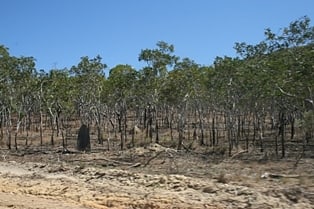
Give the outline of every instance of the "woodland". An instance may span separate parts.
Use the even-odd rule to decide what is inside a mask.
[[[32,57],[19,57],[11,56],[7,47],[0,44],[0,150],[16,150],[42,147],[46,148],[61,147],[65,152],[75,148],[76,138],[80,126],[84,124],[88,127],[91,135],[91,149],[124,150],[134,147],[139,147],[154,143],[167,147],[188,152],[200,152],[230,157],[240,153],[256,151],[273,158],[283,158],[291,156],[314,157],[314,29],[309,18],[305,16],[292,22],[275,34],[270,28],[264,31],[265,39],[253,45],[238,41],[234,46],[238,57],[217,57],[210,66],[199,65],[189,58],[181,58],[175,55],[175,46],[160,40],[154,49],[144,49],[139,52],[138,60],[146,65],[141,69],[135,69],[127,64],[119,64],[108,70],[100,55],[93,58],[83,56],[79,63],[71,67],[62,69],[36,69],[36,59]]]

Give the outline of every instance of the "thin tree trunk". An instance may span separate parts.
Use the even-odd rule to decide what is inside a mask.
[[[257,116],[258,122],[257,120],[258,128],[258,133],[260,145],[260,152],[264,152],[264,137],[263,128],[263,124],[264,122],[262,117],[264,116]]]
[[[12,126],[11,115],[11,111],[8,111],[7,116],[6,129],[8,138],[7,139],[7,146],[10,151],[11,149],[11,132]]]
[[[11,149],[11,132],[8,128],[7,130],[7,133],[8,137],[7,146],[10,151]]]
[[[135,134],[136,130],[135,126],[133,126],[131,134],[131,146],[134,147],[135,147]]]
[[[197,139],[197,128],[196,124],[193,124],[193,129],[194,127],[193,134],[193,141],[196,141]]]
[[[282,149],[282,158],[286,157],[285,156],[285,135],[284,137],[285,133],[284,135],[285,130],[283,129],[285,129],[283,125],[282,127],[281,141]]]
[[[212,117],[212,144],[211,142],[212,146],[214,146],[216,145],[216,135],[215,120],[215,112],[214,115]]]
[[[285,114],[284,112],[280,112],[279,117],[280,124],[279,131],[279,132],[281,136],[281,140],[282,156],[280,157],[284,158],[285,156],[285,121],[283,120],[285,120],[284,116],[285,118]]]
[[[149,123],[149,134],[150,142],[152,143],[153,138],[153,134],[152,121],[153,120],[151,115],[150,114]]]
[[[98,142],[99,144],[103,144],[103,140],[101,130],[101,128],[99,124],[97,124],[97,136]]]
[[[29,145],[28,144],[29,132],[29,131],[26,127],[26,133],[25,146]]]
[[[103,140],[101,128],[100,126],[101,122],[101,115],[99,111],[98,112],[98,108],[96,114],[97,114],[95,118],[96,122],[97,138],[98,144],[103,144]]]
[[[291,121],[291,140],[295,139],[294,138],[295,132],[295,119],[293,115],[291,117],[290,123]]]
[[[125,144],[124,138],[124,134],[121,130],[120,135],[120,149],[123,150],[124,150]]]
[[[253,117],[253,138],[252,143],[255,149],[255,142],[257,133],[256,133],[258,128],[256,127],[258,127],[257,124],[256,114],[254,112]]]
[[[171,119],[169,124],[170,132],[170,136],[172,142],[174,138],[173,137],[173,130],[172,121]]]
[[[229,147],[228,152],[230,157],[232,155],[233,143],[232,134],[233,136],[232,131],[229,127],[227,133]]]
[[[17,149],[17,132],[15,132],[14,137],[14,145],[16,151]]]
[[[184,121],[183,123],[184,120],[182,114],[179,114],[178,121],[178,130],[179,134],[178,138],[179,136],[178,141],[178,145],[177,149],[180,150],[182,149],[183,137],[183,129],[184,123],[183,125]]]
[[[42,147],[43,143],[43,130],[42,125],[43,127],[43,121],[42,112],[40,109],[40,144]]]
[[[275,152],[277,159],[278,157],[279,153],[279,149],[278,145],[279,147],[278,142],[278,136],[276,133],[275,138]]]
[[[199,125],[201,134],[200,139],[200,144],[201,146],[205,145],[204,136],[204,129],[203,122],[203,118],[201,114],[202,114],[200,110],[198,108],[199,121]]]
[[[156,140],[155,140],[158,145],[159,141],[159,129],[157,117],[156,118],[156,126],[155,124],[156,128]]]
[[[183,136],[181,128],[179,131],[179,135],[178,138],[179,136],[178,141],[178,148],[176,149],[181,150],[182,148]]]
[[[250,117],[250,113],[248,116],[248,120],[247,129],[245,137],[246,143],[246,149],[248,153],[249,147],[249,142],[250,130],[251,122]]]
[[[15,150],[18,150],[17,139],[19,129],[21,121],[20,120],[17,124],[16,131],[14,137],[14,144]]]
[[[4,127],[3,129],[4,125],[4,120],[5,122],[4,118],[4,114],[2,113],[1,112],[0,125],[0,139],[2,140],[4,137]]]
[[[120,150],[123,150],[124,148],[124,142],[123,138],[123,134],[121,131],[120,136]]]
[[[144,110],[144,114],[143,118],[144,116],[143,121],[144,129],[147,130],[146,133],[146,137],[148,137],[148,130],[147,123],[148,125],[147,114],[147,108],[145,108]]]
[[[52,131],[51,136],[51,144],[53,147],[54,143],[54,135],[55,131],[54,122],[54,117],[51,113],[51,127]]]
[[[125,106],[124,109],[124,131],[123,129],[124,136],[124,140],[126,144],[128,140],[127,133],[127,110]]]
[[[241,117],[242,116],[238,115],[237,120],[237,129],[235,137],[235,144],[237,149],[238,149],[239,141],[241,137]]]
[[[188,112],[187,114],[188,116],[186,118],[187,134],[187,139],[189,142],[191,138],[190,134],[191,135],[190,127],[190,123],[189,119],[190,119]]]
[[[67,147],[67,146],[66,143],[67,145],[66,140],[66,135],[65,137],[66,133],[64,136],[64,130],[61,130],[62,144],[62,146],[65,150]]]
[[[108,134],[107,139],[107,150],[110,151],[110,141],[111,137],[110,130],[109,126],[110,126],[107,121],[106,124],[105,129],[107,126],[107,136]],[[110,121],[112,120],[109,120],[113,127],[114,127],[112,122]]]

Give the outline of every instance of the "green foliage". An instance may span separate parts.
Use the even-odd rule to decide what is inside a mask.
[[[171,54],[174,52],[174,46],[162,41],[160,41],[155,45],[157,45],[158,49],[148,49],[142,50],[139,56],[139,61],[145,61],[153,72],[155,76],[159,76],[162,77],[166,76],[167,72],[167,66],[173,66],[179,58],[174,55]]]
[[[52,111],[53,113],[57,113],[63,111],[65,114],[70,115],[74,112],[74,101],[73,103],[74,90],[73,79],[68,75],[70,74],[68,69],[52,69],[45,78],[42,78],[44,81],[45,90],[43,99],[45,102],[46,107],[48,108],[47,111]]]
[[[34,58],[30,57],[21,57],[19,58],[10,56],[7,48],[1,46],[0,49],[1,53],[0,60],[0,72],[1,76],[0,85],[0,92],[2,96],[0,100],[1,108],[4,109],[10,109],[14,113],[18,113],[19,119],[21,119],[21,116],[26,114],[26,112],[30,111],[33,105],[35,98],[34,91],[36,84],[35,76],[36,76],[35,62]]]
[[[101,92],[102,82],[103,82],[105,78],[104,74],[104,70],[107,66],[101,62],[102,58],[98,56],[92,59],[90,59],[86,56],[82,57],[80,62],[79,62],[77,66],[73,66],[70,70],[70,74],[74,83],[74,86],[75,92],[73,92],[77,98],[79,98],[84,102],[94,101],[98,99],[99,99],[99,93]]]
[[[111,69],[109,75],[108,80],[108,84],[110,89],[109,91],[111,96],[110,100],[115,101],[119,101],[124,100],[128,102],[134,102],[135,100],[135,95],[138,82],[139,73],[129,65],[117,65],[117,66]]]
[[[306,112],[305,112],[303,116],[302,124],[302,128],[307,132],[313,133],[314,131],[314,110],[310,110]]]
[[[0,45],[0,58],[10,57],[9,56],[8,47],[7,49],[4,45]]]
[[[6,46],[0,45],[0,95],[1,113],[8,109],[22,117],[29,111],[39,110],[54,114],[58,113],[67,114],[76,113],[82,117],[93,115],[94,119],[89,118],[89,120],[99,120],[101,113],[110,108],[115,111],[119,105],[124,108],[144,108],[148,106],[158,114],[157,108],[170,107],[179,111],[190,108],[194,112],[207,109],[237,113],[245,112],[249,113],[280,112],[304,114],[304,126],[312,126],[313,111],[309,111],[304,101],[313,101],[314,81],[314,28],[310,25],[309,17],[303,17],[293,22],[275,34],[270,28],[265,30],[265,39],[254,45],[243,42],[236,42],[234,48],[240,57],[217,57],[212,66],[201,66],[188,58],[179,59],[174,53],[174,45],[161,41],[157,42],[155,49],[145,49],[140,52],[138,60],[147,62],[147,66],[137,70],[126,64],[120,64],[110,70],[108,79],[105,78],[104,71],[106,67],[99,55],[91,59],[86,56],[81,58],[80,62],[69,69],[52,69],[47,73],[43,71],[36,71],[34,57],[11,57]]]

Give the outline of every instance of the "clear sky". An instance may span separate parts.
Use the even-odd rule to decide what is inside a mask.
[[[142,49],[155,49],[157,41],[164,41],[175,46],[175,55],[182,58],[187,57],[202,65],[211,65],[216,56],[236,56],[233,47],[235,42],[245,42],[253,45],[264,39],[264,29],[270,27],[274,32],[278,32],[280,28],[287,27],[289,23],[306,15],[311,19],[311,26],[314,21],[314,0],[0,0],[0,44],[5,45],[12,56],[33,56],[36,60],[36,68],[47,70],[54,68],[68,68],[79,63],[81,56],[88,56],[92,59],[99,54],[103,59],[103,63],[107,64],[109,69],[119,64],[128,64],[138,69],[146,64],[138,62],[138,56]]]

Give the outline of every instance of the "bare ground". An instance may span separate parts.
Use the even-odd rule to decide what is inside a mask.
[[[63,154],[57,150],[0,151],[0,208],[42,209],[63,208],[71,209],[96,208],[102,209],[109,208],[144,208],[148,209],[159,208],[308,208],[314,208],[314,159],[301,159],[296,165],[296,159],[288,159],[272,161],[264,160],[240,160],[236,158],[224,160],[218,160],[216,156],[192,153],[180,152],[154,144],[144,148],[134,148],[121,152],[109,152],[100,150],[89,153],[73,153]]]

